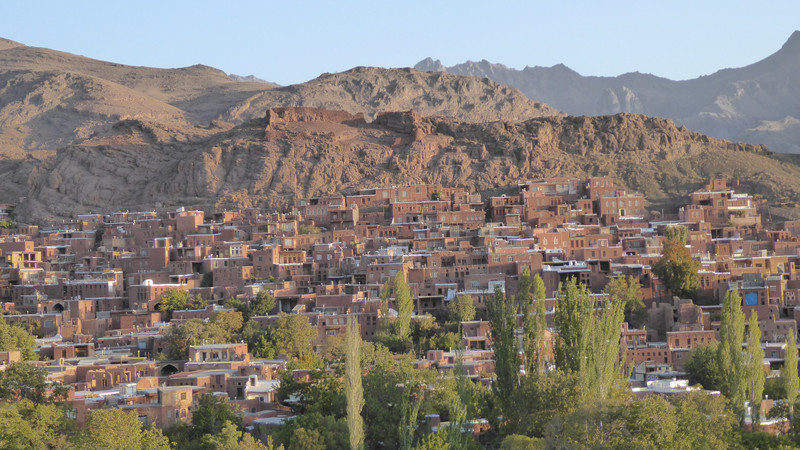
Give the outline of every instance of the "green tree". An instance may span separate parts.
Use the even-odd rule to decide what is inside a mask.
[[[276,305],[276,298],[266,290],[262,289],[256,295],[250,302],[248,310],[249,316],[264,316],[270,314]]]
[[[673,294],[682,297],[691,297],[699,287],[699,279],[698,272],[700,268],[700,262],[692,258],[689,250],[686,246],[687,230],[683,227],[666,227],[662,250],[662,256],[652,267],[652,271]]]
[[[297,397],[291,407],[294,413],[307,415],[313,413],[318,414],[322,417],[327,416],[340,417],[347,414],[347,402],[345,381],[339,373],[333,373],[320,369],[308,370],[309,380],[295,380],[292,370],[285,370],[280,377],[280,385],[275,396],[283,402],[291,396]]]
[[[492,337],[495,366],[495,380],[492,385],[493,391],[503,412],[507,411],[514,401],[514,394],[519,382],[519,345],[515,336],[516,322],[516,312],[512,301],[505,296],[498,286],[496,287],[494,295],[487,304]]]
[[[763,367],[764,351],[761,346],[761,333],[759,324],[757,311],[753,309],[750,317],[748,335],[748,345],[745,359],[746,369],[748,400],[749,398],[752,414],[752,419],[755,427],[760,421],[760,408],[765,382],[765,375]]]
[[[421,404],[419,400],[420,394],[420,385],[414,385],[410,384],[403,387],[403,393],[400,404],[401,420],[399,426],[398,434],[400,438],[399,448],[403,450],[412,450],[418,425],[417,419]]]
[[[736,431],[738,427],[736,416],[727,404],[724,397],[699,391],[695,391],[675,396],[669,400],[675,408],[675,415],[677,419],[677,435],[682,437],[685,443],[684,448],[701,449],[715,449],[738,448]]]
[[[414,305],[409,286],[405,281],[404,276],[402,271],[398,271],[394,280],[394,292],[398,315],[396,323],[396,335],[402,339],[407,338],[410,334],[410,323]]]
[[[551,421],[546,430],[547,448],[629,448],[633,449],[690,448],[710,448],[719,449],[739,447],[736,419],[721,397],[701,392],[693,392],[672,397],[669,401],[660,396],[650,396],[634,401],[606,401],[587,403],[560,419]]]
[[[587,354],[587,367],[582,370],[582,380],[584,399],[593,397],[606,400],[614,389],[622,387],[625,383],[621,364],[625,357],[620,358],[621,325],[624,319],[624,302],[613,297],[606,301],[599,315],[592,314],[591,318],[589,350]]]
[[[457,295],[448,305],[448,312],[451,319],[459,323],[459,324],[464,321],[470,321],[474,319],[476,312],[476,310],[472,296],[468,295]]]
[[[121,449],[141,450],[170,449],[169,440],[157,428],[144,428],[135,411],[127,411],[119,409],[102,409],[91,412],[88,416],[85,427],[74,437],[73,444],[76,449]]]
[[[389,311],[389,301],[391,297],[392,293],[392,286],[388,280],[382,285],[380,297],[381,299],[381,306],[380,310],[381,314],[381,328],[384,333],[389,331],[388,323]]]
[[[237,425],[227,420],[218,434],[206,434],[201,437],[200,442],[200,447],[204,449],[213,450],[267,450],[273,447],[255,440],[251,434],[241,431]]]
[[[364,440],[363,419],[361,415],[364,403],[361,367],[361,358],[360,354],[361,338],[360,329],[354,315],[348,316],[348,328],[346,338],[346,360],[345,383],[345,390],[347,402],[347,420],[351,450],[358,450],[363,448]]]
[[[18,401],[0,402],[0,448],[35,448],[39,449],[54,448],[65,448],[67,436],[73,432],[75,422],[66,418],[63,407],[53,404],[35,404],[29,400],[23,399]]]
[[[743,403],[745,398],[747,382],[745,372],[745,363],[742,348],[744,336],[744,315],[741,308],[741,298],[737,290],[728,292],[724,298],[720,316],[720,326],[719,330],[720,338],[718,348],[718,358],[720,371],[722,378],[721,391],[731,402],[733,409],[741,416],[743,412]]]
[[[690,385],[700,384],[704,389],[711,390],[720,390],[723,383],[723,379],[719,364],[718,349],[718,342],[707,344],[699,345],[692,350],[687,361],[684,366]]]
[[[575,278],[571,278],[559,291],[554,322],[557,333],[557,338],[555,342],[555,359],[557,368],[579,373],[588,360],[588,353],[590,346],[590,335],[594,304],[594,302],[584,284],[578,285]]]
[[[580,388],[578,374],[567,371],[555,370],[541,373],[537,376],[529,376],[521,379],[519,388],[515,394],[512,406],[506,413],[507,420],[506,426],[508,433],[544,438],[546,427],[550,422],[558,417],[564,417],[572,413],[580,404]]]
[[[640,328],[647,323],[648,314],[644,304],[641,298],[641,285],[634,277],[629,275],[627,278],[622,274],[612,278],[604,288],[604,292],[620,300],[624,303],[624,313],[625,321],[633,328]]]
[[[546,447],[546,443],[543,438],[529,437],[523,435],[513,434],[505,437],[502,441],[499,448],[501,450],[544,450]]]
[[[26,330],[22,327],[17,325],[9,325],[0,314],[0,351],[20,351],[21,355],[24,360],[35,360],[39,358],[35,352],[36,346],[35,338]]]
[[[275,347],[278,353],[283,353],[293,358],[302,359],[309,357],[313,354],[313,348],[312,344],[317,338],[317,330],[311,325],[306,317],[296,314],[291,314],[281,313],[278,318],[274,327],[275,343]]]
[[[227,400],[227,398],[221,398],[210,394],[206,394],[199,397],[195,406],[192,411],[192,434],[198,437],[206,434],[213,435],[219,434],[226,425],[230,423],[236,426],[240,431],[242,428],[242,420],[237,413],[233,406]]]
[[[175,311],[188,309],[190,304],[193,302],[189,292],[175,289],[169,289],[161,297],[158,304],[158,309],[167,313],[167,321],[171,320],[173,312]]]
[[[526,374],[530,375],[542,372],[545,368],[549,352],[547,340],[545,335],[547,326],[546,317],[546,306],[545,302],[546,296],[544,283],[540,275],[536,274],[533,278],[532,284],[533,292],[532,302],[520,302],[523,307],[524,322],[523,329]]]
[[[794,330],[789,333],[785,348],[784,365],[782,372],[786,394],[786,399],[789,406],[789,415],[790,423],[793,423],[793,408],[798,396],[798,391],[800,388],[800,380],[798,374],[798,364],[797,349],[795,341]]]
[[[14,362],[5,370],[0,372],[0,398],[14,401],[25,399],[37,404],[66,400],[70,387],[59,383],[50,388],[47,381],[47,372],[44,368],[36,367],[26,362]]]
[[[298,227],[298,233],[299,235],[310,234],[316,234],[321,232],[321,230],[318,226],[304,224],[300,224]]]
[[[516,298],[518,305],[519,309],[525,312],[525,308],[531,304],[531,295],[532,281],[530,271],[527,267],[523,269],[522,274],[520,277],[517,295]]]
[[[233,335],[241,330],[243,325],[243,316],[240,311],[222,310],[213,313],[210,319],[209,323],[220,327],[225,337],[224,341],[230,341],[233,339]]]
[[[235,336],[232,329],[237,323],[236,318],[238,314],[238,324],[242,323],[240,313],[227,311],[232,314],[222,314],[217,321],[213,318],[207,323],[199,319],[190,319],[179,325],[172,325],[162,338],[165,352],[167,358],[176,360],[187,359],[189,346],[194,345],[200,345],[204,343],[231,343]]]

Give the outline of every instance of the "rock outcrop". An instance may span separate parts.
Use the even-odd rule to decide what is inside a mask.
[[[30,195],[18,212],[26,218],[58,217],[79,212],[121,208],[138,209],[186,205],[198,207],[240,206],[287,207],[295,198],[350,191],[368,186],[430,182],[462,186],[487,194],[498,193],[522,180],[542,177],[608,175],[617,178],[623,187],[641,191],[659,207],[682,201],[682,196],[714,176],[738,177],[742,185],[762,194],[795,198],[800,194],[800,170],[791,156],[772,154],[762,146],[723,141],[697,134],[666,120],[630,114],[596,117],[547,117],[518,122],[470,123],[439,117],[424,117],[413,111],[382,113],[369,124],[358,114],[304,108],[271,109],[260,119],[189,142],[137,141],[132,144],[73,145],[40,162],[30,161],[24,166],[16,166],[3,184],[23,180]],[[145,133],[137,123],[128,124],[130,134]]]

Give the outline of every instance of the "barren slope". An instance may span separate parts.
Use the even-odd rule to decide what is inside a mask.
[[[414,110],[425,116],[448,116],[471,122],[480,122],[500,120],[523,120],[536,117],[559,115],[558,111],[541,102],[529,100],[518,89],[498,84],[486,78],[465,77],[441,73],[426,73],[410,69],[389,69],[360,67],[342,73],[326,74],[306,83],[265,91],[232,108],[222,115],[221,119],[233,122],[240,122],[263,116],[263,112],[268,108],[301,106],[364,113],[370,120],[380,111]]]
[[[311,196],[377,185],[431,182],[462,186],[484,193],[497,193],[523,179],[564,175],[572,176],[611,175],[627,188],[642,191],[658,208],[677,204],[687,192],[702,185],[711,176],[738,177],[744,186],[774,198],[783,196],[796,201],[800,192],[800,173],[794,157],[772,155],[762,147],[716,140],[675,126],[671,121],[629,114],[592,118],[556,117],[532,119],[520,123],[504,122],[474,124],[442,118],[427,118],[411,113],[380,114],[371,124],[349,113],[300,108],[270,110],[266,118],[218,133],[208,138],[186,143],[149,143],[138,137],[143,131],[135,126],[118,132],[131,143],[106,141],[101,145],[71,146],[39,165],[27,162],[16,168],[4,183],[24,180],[31,196],[19,210],[27,218],[62,216],[84,211],[97,211],[121,208],[147,208],[192,205],[200,207],[253,205],[278,208],[288,205],[295,196]]]

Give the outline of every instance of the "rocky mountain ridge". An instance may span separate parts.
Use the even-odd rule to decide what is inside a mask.
[[[787,153],[800,153],[800,104],[796,101],[800,95],[800,31],[796,31],[776,53],[746,67],[721,70],[710,75],[683,81],[674,81],[652,75],[635,72],[613,77],[583,76],[561,64],[551,67],[529,67],[519,70],[486,61],[474,62],[470,61],[447,68],[438,61],[428,58],[418,63],[414,68],[424,71],[440,71],[468,76],[487,77],[497,82],[517,87],[528,97],[542,101],[570,115],[603,115],[627,112],[668,118],[695,131],[722,139],[765,144],[775,151]]]
[[[441,117],[424,117],[412,111],[382,113],[369,123],[362,114],[309,108],[273,108],[264,117],[188,142],[167,142],[144,138],[146,126],[133,123],[119,132],[126,140],[115,140],[118,136],[98,138],[59,150],[56,155],[39,162],[27,159],[4,173],[0,185],[13,193],[9,185],[23,185],[28,197],[17,211],[25,218],[61,217],[75,213],[123,208],[138,209],[169,208],[181,205],[206,208],[255,206],[282,209],[296,198],[351,191],[372,186],[432,183],[460,186],[486,194],[498,194],[522,180],[544,177],[610,175],[625,188],[643,192],[655,208],[672,206],[712,176],[736,178],[753,192],[796,198],[800,193],[800,169],[791,155],[774,155],[762,146],[721,141],[695,133],[668,120],[624,113],[600,117],[547,117],[518,122],[469,123]]]
[[[282,87],[250,77],[229,76],[217,69],[202,65],[173,69],[128,66],[42,48],[30,47],[8,40],[0,40],[0,158],[43,157],[61,147],[80,144],[91,137],[110,133],[117,122],[132,120],[148,124],[164,131],[163,135],[168,141],[200,138],[209,134],[208,128],[227,123],[232,126],[263,116],[268,108],[291,106],[311,106],[365,113],[371,120],[379,111],[415,109],[426,115],[446,115],[469,121],[518,120],[561,113],[540,102],[531,101],[516,89],[489,81],[455,75],[423,73],[407,69],[358,68],[338,74],[326,74],[305,84]]]

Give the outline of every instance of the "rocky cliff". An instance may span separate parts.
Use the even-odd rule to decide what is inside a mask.
[[[796,198],[800,192],[800,170],[791,157],[770,154],[763,146],[734,143],[713,139],[677,126],[670,120],[627,114],[597,117],[547,117],[517,122],[471,123],[438,117],[424,117],[412,111],[379,114],[370,124],[360,114],[305,108],[270,109],[263,118],[232,128],[220,128],[212,135],[186,142],[167,142],[150,138],[147,125],[133,122],[107,137],[96,137],[83,144],[70,146],[40,162],[27,160],[7,169],[2,184],[22,183],[29,195],[18,213],[27,218],[57,217],[82,212],[126,208],[151,208],[187,205],[202,207],[239,206],[286,207],[297,196],[313,196],[373,186],[428,182],[462,186],[486,194],[497,193],[521,180],[560,175],[574,176],[611,175],[627,188],[644,192],[656,208],[682,201],[682,197],[712,176],[736,177],[753,192]]]
[[[796,101],[800,95],[800,31],[796,31],[781,49],[771,56],[746,67],[721,70],[713,74],[686,81],[674,81],[647,74],[629,73],[614,77],[583,76],[561,64],[551,67],[528,67],[518,70],[485,61],[465,63],[446,68],[439,62],[429,58],[418,63],[415,68],[426,71],[444,71],[455,74],[489,78],[499,83],[515,86],[527,96],[547,103],[571,115],[602,115],[628,112],[668,118],[695,131],[725,139],[766,144],[775,152],[800,153],[800,104]]]

